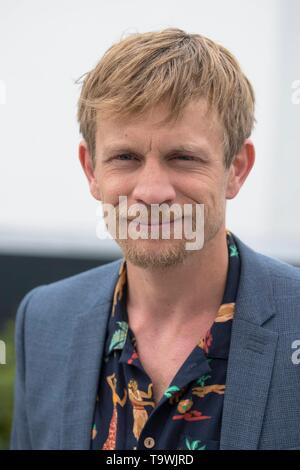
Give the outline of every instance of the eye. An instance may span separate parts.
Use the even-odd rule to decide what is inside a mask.
[[[174,159],[178,159],[184,161],[188,161],[196,159],[192,156],[184,155],[180,155],[182,156],[178,156],[174,157]]]
[[[134,159],[135,159],[135,157],[129,154],[120,154],[113,158],[120,161],[130,161]]]

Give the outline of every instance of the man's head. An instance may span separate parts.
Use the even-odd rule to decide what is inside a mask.
[[[204,242],[211,241],[224,226],[226,200],[235,197],[254,163],[254,148],[249,138],[254,122],[254,96],[252,88],[232,54],[221,46],[200,35],[190,35],[179,29],[168,29],[163,31],[131,35],[109,49],[98,64],[85,78],[79,102],[78,118],[84,141],[80,143],[79,151],[80,161],[87,176],[93,196],[100,201],[118,206],[118,196],[123,195],[128,197],[128,206],[137,203],[145,204],[149,209],[152,204],[205,204],[205,231]],[[147,267],[176,265],[190,254],[184,249],[185,240],[129,240],[117,240],[124,252],[124,256],[139,266]]]

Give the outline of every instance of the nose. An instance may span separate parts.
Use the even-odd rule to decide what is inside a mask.
[[[133,200],[138,203],[151,204],[171,203],[175,200],[176,192],[171,182],[168,169],[156,158],[149,158],[145,163],[138,173],[136,183],[132,193]]]

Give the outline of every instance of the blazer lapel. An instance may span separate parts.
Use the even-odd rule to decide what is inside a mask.
[[[221,432],[221,449],[257,449],[267,400],[277,341],[277,334],[241,320],[236,320],[233,325],[231,346],[228,366]]]
[[[120,261],[118,260],[110,269],[108,275],[104,278],[104,274],[97,279],[97,285],[93,287],[97,293],[97,300],[92,307],[75,318],[70,343],[66,368],[66,375],[65,392],[63,398],[63,407],[61,427],[61,449],[90,449],[90,444],[93,416],[102,362],[102,357],[105,341],[107,325],[112,305],[113,290],[117,279]]]
[[[241,255],[241,273],[232,330],[230,350],[229,356],[222,422],[220,449],[257,449],[267,400],[278,338],[278,334],[262,326],[275,314],[275,308],[273,298],[271,280],[263,256],[259,255],[242,243],[239,239],[235,237]]]

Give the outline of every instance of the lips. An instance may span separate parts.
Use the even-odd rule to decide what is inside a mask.
[[[150,224],[138,221],[136,221],[136,224],[143,227],[152,227],[161,226],[165,226],[170,224],[170,225],[182,219],[180,218],[178,218],[171,221],[169,221],[162,223],[150,223]]]
[[[170,222],[159,223],[149,224],[139,223],[139,222],[137,223],[141,226],[147,226],[152,227],[159,226],[163,226],[174,223],[174,221],[170,221]]]

